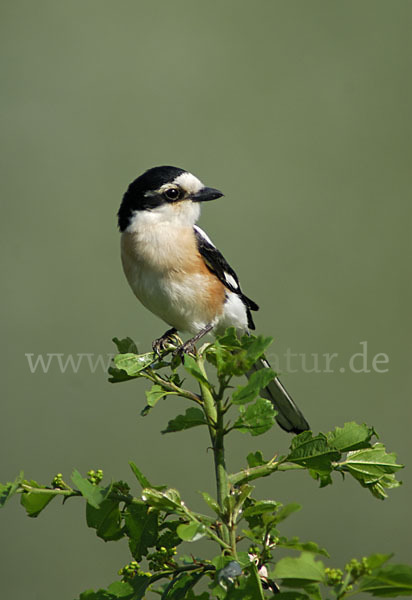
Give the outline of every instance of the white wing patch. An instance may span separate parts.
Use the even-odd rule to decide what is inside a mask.
[[[193,227],[200,235],[203,239],[215,248],[216,248],[215,244],[213,243],[209,237],[199,226],[195,225]]]
[[[238,284],[232,275],[231,275],[226,272],[224,274],[226,280],[228,284],[234,288],[235,290],[239,288]]]
[[[226,282],[234,289],[232,290],[237,290],[239,289],[239,285],[236,280],[232,275],[225,271],[224,270],[224,275]],[[193,226],[197,233],[209,244],[214,248],[216,248],[215,244],[212,241],[206,233],[206,232],[196,225]]]

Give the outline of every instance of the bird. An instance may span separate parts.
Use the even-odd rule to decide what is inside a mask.
[[[248,333],[256,328],[251,313],[259,309],[258,305],[241,291],[238,276],[205,232],[196,224],[200,216],[201,204],[221,198],[224,194],[216,188],[205,186],[200,179],[188,171],[177,167],[164,165],[151,168],[131,182],[123,196],[117,215],[121,239],[121,261],[126,278],[135,296],[146,308],[164,321],[170,327],[161,337],[154,340],[152,349],[159,354],[178,331],[188,333],[193,336],[179,348],[180,353],[191,352],[198,340],[210,331],[217,336],[229,327],[235,327],[238,333]],[[280,427],[286,431],[298,434],[309,429],[309,424],[279,379],[275,377],[260,394],[271,401],[277,413],[276,419]],[[257,370],[271,366],[263,356],[253,368]]]

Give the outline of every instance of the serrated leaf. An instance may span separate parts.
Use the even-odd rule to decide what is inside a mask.
[[[185,354],[183,363],[185,370],[201,383],[205,384],[210,387],[210,383],[201,370],[196,361],[191,355]]]
[[[231,349],[241,348],[241,342],[238,337],[235,327],[230,327],[226,329],[224,334],[216,337],[216,339],[220,345],[227,347]]]
[[[412,596],[412,567],[401,564],[395,564],[393,565],[388,565],[379,569],[369,576],[365,576],[360,582],[359,591],[368,593],[376,597],[385,597],[392,598],[400,596]]]
[[[80,473],[74,468],[71,478],[73,482],[83,496],[92,507],[98,508],[101,503],[107,498],[110,492],[111,487],[110,485],[105,488],[102,488],[97,485],[92,484],[88,479],[82,477]]]
[[[301,556],[296,558],[286,557],[279,560],[275,566],[273,572],[273,577],[276,579],[281,579],[290,586],[291,586],[294,581],[297,584],[292,587],[301,587],[302,583],[321,582],[324,580],[324,564],[320,561],[316,561],[312,553],[301,553]]]
[[[235,404],[245,404],[254,400],[262,388],[266,387],[271,380],[276,376],[273,370],[269,368],[262,368],[251,375],[246,385],[238,387],[232,394],[232,402]]]
[[[338,460],[341,456],[340,452],[329,446],[326,436],[319,434],[314,437],[311,431],[306,431],[294,437],[291,446],[291,451],[287,457],[287,461],[305,466],[305,467],[314,471],[321,476],[328,476],[332,469],[332,461]]]
[[[151,488],[152,486],[148,480],[139,469],[133,461],[129,461],[129,464],[132,470],[138,481],[142,487],[143,488],[147,488],[145,487]]]
[[[144,502],[157,509],[169,512],[181,513],[184,512],[182,502],[179,494],[177,490],[170,488],[165,491],[159,491],[152,488],[146,488],[142,490],[142,497]]]
[[[184,415],[179,415],[173,419],[168,422],[166,429],[162,431],[163,434],[172,432],[176,432],[192,428],[198,426],[207,424],[203,411],[199,409],[191,407],[192,408],[187,409]]]
[[[173,521],[168,520],[159,525],[159,536],[157,542],[157,548],[162,546],[168,549],[179,545],[182,541],[176,532],[177,528],[181,522],[177,520]],[[182,562],[182,558],[180,555],[180,559]]]
[[[177,528],[177,533],[183,541],[192,542],[202,538],[205,534],[205,528],[203,523],[192,522],[187,524],[180,524]]]
[[[156,544],[158,536],[158,513],[154,510],[142,503],[133,503],[128,506],[125,515],[125,524],[126,532],[129,538],[129,544],[130,550],[133,556],[138,562],[141,561],[143,556],[146,556],[148,549]]]
[[[119,501],[113,499],[107,498],[96,508],[87,503],[86,510],[86,520],[89,527],[96,529],[96,535],[106,541],[117,540],[123,537],[124,533],[121,526],[121,514],[119,508]]]
[[[246,349],[247,355],[247,360],[251,367],[262,356],[267,348],[271,345],[273,341],[273,337],[255,336],[243,336],[241,341],[242,343],[242,347]]]
[[[387,453],[384,445],[380,443],[376,443],[370,448],[354,451],[347,454],[346,460],[339,464],[356,477],[359,476],[366,481],[369,479],[373,480],[385,474],[391,474],[404,467],[396,463],[396,453]]]
[[[111,383],[120,383],[126,381],[131,381],[135,379],[135,377],[131,377],[124,371],[111,366],[108,370],[108,374],[111,376],[107,379]]]
[[[122,354],[127,354],[129,353],[138,354],[138,350],[136,345],[134,341],[129,337],[124,338],[120,339],[116,337],[114,337],[112,341],[114,342],[116,346],[119,353]]]
[[[385,488],[389,489],[401,485],[396,479],[394,474],[404,466],[396,463],[396,453],[387,453],[383,444],[377,443],[370,448],[353,451],[348,453],[345,461],[338,463],[335,468],[342,471],[349,472],[363,486],[369,489],[377,498],[382,499],[386,498]]]
[[[130,353],[123,354],[119,354],[114,357],[114,363],[116,368],[122,370],[126,372],[128,376],[134,377],[138,377],[142,371],[148,367],[156,360],[156,355],[152,352],[141,354],[141,355]]]
[[[19,486],[23,480],[24,476],[23,472],[20,472],[19,476],[15,480],[14,482],[9,482],[5,484],[0,484],[0,507],[4,506],[4,505],[12,495],[14,495],[19,487]]]
[[[56,495],[51,494],[49,489],[49,491],[44,493],[38,492],[25,492],[21,494],[20,500],[21,504],[25,509],[28,516],[34,518],[38,516],[42,511],[53,499]],[[32,488],[41,489],[46,489],[46,487],[40,485],[32,480],[27,482]]]
[[[327,434],[328,443],[336,448],[341,452],[345,452],[359,449],[369,447],[372,436],[376,434],[373,428],[369,427],[365,424],[360,425],[354,422],[347,422],[342,428],[336,427],[334,431]]]
[[[258,398],[254,403],[250,405],[244,410],[243,407],[239,407],[241,415],[234,424],[234,428],[244,433],[247,432],[253,436],[257,436],[262,434],[269,430],[274,425],[274,418],[276,413],[271,402],[268,399]]]

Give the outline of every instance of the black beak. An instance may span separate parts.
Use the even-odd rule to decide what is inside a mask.
[[[219,198],[223,196],[222,192],[216,189],[209,187],[204,187],[195,194],[191,196],[192,202],[201,202],[210,201]]]

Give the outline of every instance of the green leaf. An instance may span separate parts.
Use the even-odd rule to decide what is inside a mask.
[[[143,575],[136,575],[130,583],[134,590],[134,595],[131,600],[145,600],[145,593],[151,582],[152,577],[147,575],[141,574]]]
[[[325,549],[319,547],[317,543],[311,542],[300,542],[299,537],[294,537],[289,539],[285,537],[279,537],[276,541],[276,547],[282,547],[291,549],[303,552],[309,552],[315,554],[322,555],[326,557],[330,557],[328,553]]]
[[[201,494],[204,500],[213,511],[219,516],[221,515],[221,511],[219,506],[215,499],[207,493],[205,492],[201,492]]]
[[[269,368],[262,368],[251,375],[246,386],[238,386],[237,390],[232,395],[232,402],[235,404],[245,404],[254,400],[262,388],[266,387],[271,380],[276,376],[273,370]]]
[[[241,415],[234,424],[234,428],[244,433],[247,432],[254,436],[261,435],[270,429],[274,423],[274,418],[276,413],[271,402],[267,399],[259,398],[254,403],[250,405],[245,409],[241,406],[239,408]]]
[[[159,491],[152,488],[146,488],[142,490],[142,497],[144,501],[151,506],[159,510],[163,510],[167,512],[173,512],[179,514],[185,512],[183,506],[180,496],[177,490],[170,488],[165,491]]]
[[[246,335],[239,340],[233,327],[229,328],[223,336],[218,337],[214,344],[210,345],[206,352],[206,358],[217,368],[219,376],[230,376],[235,375],[240,376],[246,373],[264,352],[273,339]]]
[[[270,337],[258,336],[243,336],[241,342],[242,340],[242,347],[246,349],[246,359],[250,367],[263,355],[266,349],[270,346],[274,339]]]
[[[224,346],[231,350],[232,349],[241,348],[241,343],[237,335],[236,327],[230,327],[226,329],[224,334],[215,338],[221,346]]]
[[[158,401],[168,395],[175,394],[175,392],[171,392],[166,390],[161,386],[155,383],[150,389],[145,391],[145,393],[147,400],[147,405],[141,412],[141,416],[146,416],[151,408],[153,408]]]
[[[106,590],[101,589],[97,591],[96,592],[90,589],[89,589],[80,594],[80,600],[113,600],[115,597]]]
[[[14,482],[9,482],[5,484],[0,484],[0,507],[4,506],[4,505],[10,497],[16,493],[20,485],[23,480],[24,476],[23,472],[20,472],[19,476],[15,480]]]
[[[129,538],[129,544],[130,550],[133,556],[138,562],[141,561],[143,556],[146,556],[148,549],[156,544],[158,536],[158,513],[154,510],[142,503],[133,503],[128,506],[125,515],[125,524],[126,532]]]
[[[128,337],[121,339],[115,337],[112,341],[114,342],[120,354],[127,354],[129,353],[138,354],[138,350],[136,345],[134,341],[129,337]]]
[[[287,461],[305,466],[313,471],[318,475],[322,476],[329,475],[332,469],[332,461],[338,460],[341,456],[340,452],[329,446],[326,436],[319,434],[314,438],[311,431],[306,431],[294,437],[291,446],[291,451],[287,457]]]
[[[369,448],[348,452],[346,460],[341,462],[336,465],[337,470],[348,472],[363,486],[368,488],[377,498],[384,499],[386,495],[384,488],[392,488],[397,487],[401,484],[394,478],[394,473],[403,467],[403,465],[396,464],[396,453],[387,453],[385,448],[382,443],[377,443]]]
[[[177,520],[172,521],[168,520],[162,523],[159,527],[159,536],[157,542],[157,547],[164,547],[168,549],[175,547],[182,542],[181,538],[176,534],[177,527],[182,523]],[[160,529],[162,531],[160,534]],[[182,560],[182,557],[179,558]]]
[[[108,586],[108,592],[117,598],[127,598],[131,597],[134,593],[134,589],[129,583],[120,581],[116,581]]]
[[[106,541],[117,540],[123,537],[124,533],[121,526],[121,514],[119,508],[119,501],[107,498],[96,508],[89,504],[86,507],[86,520],[89,527],[96,529],[96,535]]]
[[[153,487],[148,480],[139,469],[133,461],[129,461],[129,464],[133,472],[143,489],[144,488],[148,487],[149,488]]]
[[[263,456],[261,451],[255,451],[257,452],[248,454],[247,459],[248,466],[251,468],[264,465],[268,462],[263,459]]]
[[[260,515],[266,512],[274,513],[277,509],[279,507],[279,503],[271,500],[264,500],[262,501],[254,501],[254,503],[246,508],[243,513],[244,518],[247,519],[254,516]]]
[[[347,422],[342,428],[336,427],[334,431],[327,434],[327,439],[329,444],[341,452],[345,452],[355,450],[362,448],[370,447],[370,441],[372,436],[376,434],[373,428],[369,427],[365,424],[360,425],[354,422]]]
[[[356,477],[358,476],[366,481],[371,480],[373,481],[385,474],[393,473],[402,468],[404,466],[396,464],[396,453],[387,454],[384,446],[380,443],[376,443],[370,448],[349,452],[345,461],[338,466],[344,466],[346,470]]]
[[[210,383],[201,370],[195,359],[189,354],[184,354],[184,367],[187,372],[192,375],[195,379],[201,383],[205,384],[210,387]]]
[[[380,567],[389,560],[393,557],[393,554],[374,554],[367,557],[367,564],[369,568],[373,570],[378,568]]]
[[[376,597],[385,597],[392,598],[400,596],[412,596],[412,567],[401,564],[395,564],[383,567],[370,575],[363,578],[360,583],[359,591],[368,593]]]
[[[300,504],[296,503],[289,503],[281,508],[277,514],[275,519],[276,523],[277,523],[281,522],[287,518],[292,514],[301,510],[302,506]]]
[[[188,597],[188,593],[204,575],[205,571],[195,572],[189,573],[185,572],[174,577],[161,596],[162,600],[186,600]]]
[[[148,367],[156,360],[156,355],[152,352],[139,355],[131,353],[119,354],[114,357],[114,363],[116,368],[122,370],[126,372],[128,376],[133,377],[138,377],[142,371]]]
[[[111,376],[107,379],[111,383],[120,383],[126,381],[131,381],[135,379],[135,377],[130,377],[125,371],[111,366],[108,370],[108,374]]]
[[[167,433],[180,431],[198,426],[207,424],[203,411],[197,408],[191,407],[186,410],[184,415],[178,415],[173,419],[168,422],[166,429],[162,431],[163,434]]]
[[[183,541],[192,542],[202,538],[205,534],[205,528],[203,523],[192,522],[187,524],[180,524],[177,528],[177,533]]]
[[[312,553],[301,553],[301,556],[296,558],[286,557],[278,561],[273,570],[273,577],[276,579],[282,579],[285,584],[292,587],[301,587],[307,583],[316,582],[322,582],[324,579],[324,564],[320,561],[316,561]]]
[[[49,491],[44,493],[34,492],[26,492],[22,493],[20,498],[21,504],[25,509],[28,516],[33,518],[37,517],[44,508],[52,501],[55,496]],[[32,488],[41,489],[48,489],[45,487],[32,480],[27,482]]]
[[[75,468],[71,478],[73,482],[77,487],[83,497],[85,497],[88,503],[95,508],[99,508],[99,506],[108,496],[110,492],[111,487],[110,485],[104,489],[96,485],[94,485],[87,479],[83,478],[79,472]]]
[[[164,485],[160,486],[155,486],[149,482],[149,481],[136,465],[133,461],[129,461],[129,465],[135,476],[142,488],[152,488],[152,489],[161,491],[167,489],[167,486]]]

